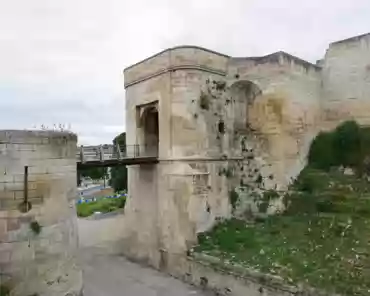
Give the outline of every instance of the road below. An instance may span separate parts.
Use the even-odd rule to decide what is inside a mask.
[[[123,257],[109,254],[102,245],[104,238],[104,233],[114,230],[113,226],[115,225],[117,217],[113,216],[107,216],[106,218],[94,220],[79,219],[80,243],[80,258],[82,266],[84,270],[84,296],[186,296],[201,296],[210,295],[171,277],[161,273],[153,269],[141,266],[137,264],[130,262]]]

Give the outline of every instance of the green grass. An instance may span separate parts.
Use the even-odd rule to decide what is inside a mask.
[[[126,200],[126,196],[123,196],[119,198],[98,198],[97,201],[85,203],[78,204],[77,207],[77,215],[80,217],[87,217],[91,215],[95,212],[97,212],[106,213],[114,211],[120,208],[124,208]]]
[[[215,226],[211,231],[199,235],[199,244],[194,250],[226,259],[256,270],[270,274],[281,276],[289,284],[300,283],[319,288],[329,292],[334,292],[346,295],[370,295],[370,193],[370,185],[368,181],[351,176],[345,176],[337,171],[325,172],[309,169],[305,169],[292,188],[301,190],[286,196],[286,201],[289,206],[287,211],[283,214],[271,217],[253,224],[235,219],[223,222]]]

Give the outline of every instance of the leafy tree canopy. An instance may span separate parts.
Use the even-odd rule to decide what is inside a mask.
[[[110,184],[116,192],[119,191],[127,190],[127,170],[126,166],[116,166],[118,167],[113,167],[111,170],[111,175]],[[122,150],[126,145],[126,133],[124,132],[119,135],[113,139],[113,143],[114,145],[118,143]]]

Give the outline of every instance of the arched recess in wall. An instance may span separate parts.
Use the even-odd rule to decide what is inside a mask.
[[[159,121],[158,110],[156,105],[150,105],[152,106],[147,106],[143,108],[142,113],[140,120],[141,122],[140,126],[142,127],[142,135],[143,135],[141,144],[147,156],[153,156],[158,154],[159,138]]]
[[[251,129],[250,124],[249,111],[251,107],[255,102],[262,94],[262,92],[258,85],[252,82],[247,80],[242,80],[244,81],[239,81],[230,86],[230,90],[232,98],[234,102],[234,130],[242,133],[247,132]]]

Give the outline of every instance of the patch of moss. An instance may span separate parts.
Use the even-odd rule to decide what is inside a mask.
[[[235,189],[233,189],[229,191],[229,201],[231,205],[233,210],[237,209],[236,208],[237,203],[239,198],[239,194],[237,193]]]
[[[224,90],[226,87],[226,82],[224,81],[215,81],[216,90],[219,91]]]
[[[226,130],[224,121],[222,120],[221,119],[218,123],[218,132],[221,134],[225,134],[225,130]]]
[[[246,139],[244,136],[241,140],[241,148],[242,152],[246,152],[247,151],[246,144]]]
[[[42,227],[37,221],[33,221],[31,222],[30,223],[30,228],[33,233],[37,235],[39,235],[41,233]]]
[[[9,296],[11,291],[10,287],[4,284],[0,284],[0,296]]]
[[[264,192],[262,197],[258,205],[259,212],[262,213],[266,213],[271,201],[274,199],[275,199],[279,198],[279,194],[274,190],[268,190]]]
[[[233,171],[231,167],[226,167],[228,168],[221,168],[219,171],[218,175],[220,176],[224,175],[227,178],[231,178],[233,175]]]
[[[263,180],[263,178],[261,174],[260,173],[257,177],[255,182],[258,184],[261,184]]]
[[[227,178],[231,178],[233,175],[233,171],[229,166],[226,170],[225,168],[225,177]]]
[[[204,110],[209,110],[210,108],[210,101],[208,96],[203,92],[201,92],[199,103],[200,108]]]

